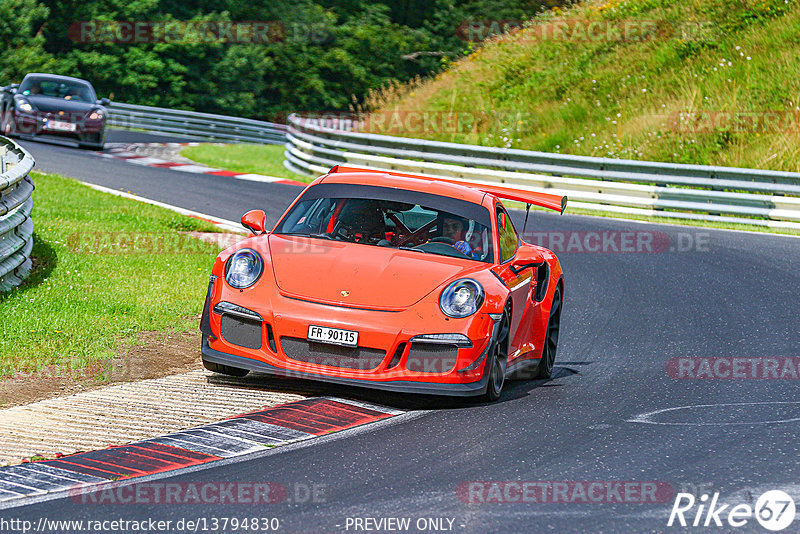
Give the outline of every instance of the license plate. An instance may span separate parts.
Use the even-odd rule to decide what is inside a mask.
[[[63,131],[75,131],[76,127],[75,123],[71,123],[59,121],[49,121],[44,125],[48,129]]]
[[[324,343],[353,347],[357,347],[358,337],[358,332],[354,331],[313,325],[310,325],[308,331],[308,340]]]

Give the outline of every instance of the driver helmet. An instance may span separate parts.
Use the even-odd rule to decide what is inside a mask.
[[[467,220],[462,217],[443,212],[440,219],[441,236],[451,239],[456,242],[465,240],[466,234],[469,224]]]

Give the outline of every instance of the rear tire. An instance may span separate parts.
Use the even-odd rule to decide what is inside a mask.
[[[213,362],[208,361],[203,358],[202,362],[205,368],[213,372],[226,375],[238,377],[244,377],[249,373],[249,369],[243,369]]]
[[[562,303],[561,288],[557,287],[555,291],[550,311],[545,341],[540,362],[537,368],[536,378],[541,379],[549,379],[552,375],[557,350],[560,327],[560,322]]]
[[[489,377],[486,391],[480,398],[481,401],[488,402],[494,402],[500,398],[505,381],[505,377],[507,366],[509,337],[511,320],[510,301],[504,311],[501,320],[496,339],[494,340],[487,356],[484,373],[489,373]]]

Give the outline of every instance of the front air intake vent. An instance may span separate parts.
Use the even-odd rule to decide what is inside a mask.
[[[358,369],[366,371],[376,369],[387,355],[383,350],[361,347],[347,347],[314,342],[302,338],[288,337],[281,337],[280,342],[284,352],[288,358],[298,361],[319,365],[351,369]]]
[[[454,344],[424,343],[426,342],[412,342],[406,364],[406,368],[411,371],[442,374],[450,372],[455,366],[457,358],[458,347]]]
[[[222,316],[221,325],[221,334],[224,340],[232,344],[252,349],[260,349],[262,345],[262,338],[263,338],[261,322],[226,314]]]

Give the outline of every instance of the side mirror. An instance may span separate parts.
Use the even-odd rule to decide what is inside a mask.
[[[256,235],[262,234],[266,232],[266,213],[262,210],[251,210],[244,214],[241,219],[241,224],[246,228]]]
[[[107,98],[101,98],[98,102],[99,104],[103,106],[107,106],[110,105],[111,101]]]
[[[518,249],[518,251],[509,268],[515,275],[530,267],[539,267],[545,263],[545,259],[543,253],[538,249],[527,246],[523,246]]]

